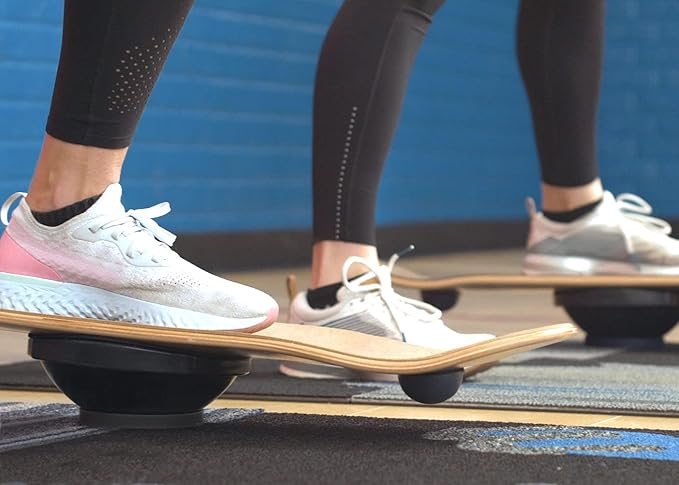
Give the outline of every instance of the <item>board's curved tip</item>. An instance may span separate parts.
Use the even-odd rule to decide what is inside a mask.
[[[581,333],[579,328],[574,324],[570,322],[565,322],[551,325],[539,328],[539,329],[544,336],[552,336],[556,338],[561,337],[560,340],[567,340],[576,336]]]
[[[559,328],[562,332],[567,333],[574,335],[580,333],[580,329],[574,323],[570,322],[565,322],[563,323],[555,324],[554,326]]]

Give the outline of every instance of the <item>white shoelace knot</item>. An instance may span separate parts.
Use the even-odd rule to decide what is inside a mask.
[[[110,236],[115,240],[123,236],[131,240],[125,254],[131,258],[143,254],[147,251],[155,249],[171,247],[176,239],[174,234],[158,225],[154,219],[168,214],[171,210],[169,202],[163,202],[148,208],[128,210],[123,216],[89,228],[92,233],[102,230],[118,227],[118,231]],[[153,237],[129,237],[134,235],[138,236],[144,233]],[[159,262],[154,258],[154,262]]]
[[[348,290],[356,294],[363,294],[365,298],[370,295],[378,296],[384,303],[399,328],[406,328],[403,318],[414,318],[423,323],[433,323],[439,321],[442,315],[441,311],[435,307],[424,302],[402,296],[396,293],[392,286],[391,274],[396,263],[399,258],[399,254],[393,254],[386,265],[376,266],[362,257],[352,256],[345,261],[342,271],[343,283]],[[363,266],[370,271],[351,282],[348,277],[349,269],[355,264]]]
[[[649,228],[661,232],[666,235],[670,235],[672,231],[671,225],[666,220],[651,216],[652,212],[652,208],[649,203],[639,196],[629,193],[622,193],[616,197],[616,204],[623,216],[640,223]]]
[[[176,239],[175,235],[157,224],[154,219],[170,213],[171,209],[169,202],[164,202],[148,208],[128,210],[123,216],[98,224],[89,227],[90,232],[95,233],[99,231],[117,227],[117,231],[110,236],[115,240],[125,236],[130,240],[126,250],[126,255],[131,258],[145,253],[150,250],[171,247]],[[17,200],[27,197],[25,192],[16,192],[5,201],[0,209],[0,220],[5,226],[9,224],[10,209]],[[152,261],[159,262],[155,254]],[[144,234],[148,237],[138,237]]]

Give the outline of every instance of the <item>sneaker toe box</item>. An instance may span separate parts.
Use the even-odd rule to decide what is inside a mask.
[[[260,290],[244,285],[231,282],[227,282],[230,283],[214,290],[212,301],[206,301],[207,312],[230,318],[252,319],[261,318],[263,322],[269,322],[273,321],[278,317],[279,307],[276,301],[268,294]]]
[[[133,296],[148,301],[208,315],[240,321],[248,325],[257,325],[274,321],[278,316],[279,307],[276,301],[268,294],[260,290],[238,283],[190,267],[182,272],[172,271],[147,277],[145,284],[137,284]]]

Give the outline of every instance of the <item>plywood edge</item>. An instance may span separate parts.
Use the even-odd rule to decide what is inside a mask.
[[[424,290],[436,290],[462,288],[587,288],[591,287],[646,288],[675,288],[679,291],[679,276],[633,275],[536,275],[506,274],[473,274],[436,278],[413,277],[402,275],[392,275],[392,280],[394,285],[405,288]]]
[[[213,350],[242,350],[257,356],[288,356],[365,371],[399,374],[414,374],[434,372],[455,367],[484,364],[520,352],[562,341],[575,335],[578,330],[571,324],[558,324],[510,334],[467,347],[445,352],[415,346],[385,338],[366,335],[344,330],[278,323],[255,334],[183,330],[89,319],[82,319],[0,310],[0,326],[31,331],[76,333],[150,343]]]

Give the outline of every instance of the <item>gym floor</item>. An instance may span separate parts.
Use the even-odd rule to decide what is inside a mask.
[[[551,425],[592,429],[639,430],[656,430],[667,433],[679,431],[679,418],[615,412],[552,412],[521,409],[484,409],[407,405],[393,405],[310,402],[289,402],[266,399],[256,400],[228,399],[215,400],[211,408],[237,408],[245,410],[264,410],[264,415],[280,415],[280,422],[310,419],[328,420],[332,416],[351,418],[388,418],[396,429],[427,425],[410,425],[408,420],[453,421],[464,429],[474,423],[486,427],[493,423],[505,423],[509,426],[520,425]],[[570,321],[562,310],[553,306],[550,290],[470,290],[464,292],[457,306],[445,314],[445,323],[462,332],[484,331],[501,334],[551,323]],[[458,273],[516,273],[520,267],[521,251],[508,250],[425,257],[407,257],[400,262],[405,268],[431,276]],[[281,321],[286,319],[287,292],[285,286],[286,274],[296,273],[300,289],[308,280],[308,268],[286,268],[267,271],[246,272],[227,275],[232,279],[264,289],[274,296],[281,305]],[[27,360],[25,335],[0,331],[0,365]],[[53,392],[0,390],[0,403],[69,403],[63,395]],[[465,476],[468,483],[522,483],[520,479],[493,475],[491,466],[485,478]],[[576,474],[550,477],[550,483],[593,483],[596,475],[580,476]],[[177,475],[153,476],[154,480],[169,482],[191,480],[177,471]],[[20,475],[4,475],[0,480],[43,481],[39,475],[24,476]],[[535,477],[528,472],[529,462],[514,461],[518,476]],[[102,481],[123,481],[140,475],[111,475],[109,479],[98,476]],[[679,329],[675,328],[665,339],[670,342],[679,343]],[[266,434],[266,418],[258,418],[257,432]],[[278,444],[263,444],[261,452],[275,452]],[[665,483],[665,475],[657,471],[655,483]],[[45,459],[37,454],[16,460],[19,468],[22,459]],[[298,475],[300,482],[315,481],[308,475]],[[389,428],[388,422],[376,421],[378,429]],[[446,474],[429,476],[435,482],[442,481]],[[279,476],[281,481],[293,481],[294,475]],[[317,481],[330,482],[337,480],[319,476]],[[627,475],[617,483],[627,483],[633,476]],[[602,475],[597,483],[607,482],[608,475]],[[258,479],[250,477],[253,482],[266,480],[262,474]],[[238,430],[248,439],[246,427]],[[300,429],[316,424],[303,422]],[[295,425],[285,431],[295,434]],[[395,481],[404,481],[404,476],[395,476]],[[196,442],[209,438],[197,435]],[[408,452],[408,443],[403,443],[403,451]],[[674,457],[667,463],[674,464],[679,458]],[[67,469],[62,469],[63,477],[68,477]],[[57,475],[48,481],[61,481]],[[204,477],[207,482],[219,479]],[[0,460],[7,465],[15,461]],[[323,420],[325,426],[336,426]],[[366,427],[374,421],[364,421]],[[420,476],[411,474],[409,480]],[[675,455],[679,457],[679,443]],[[413,443],[413,453],[418,448]]]

